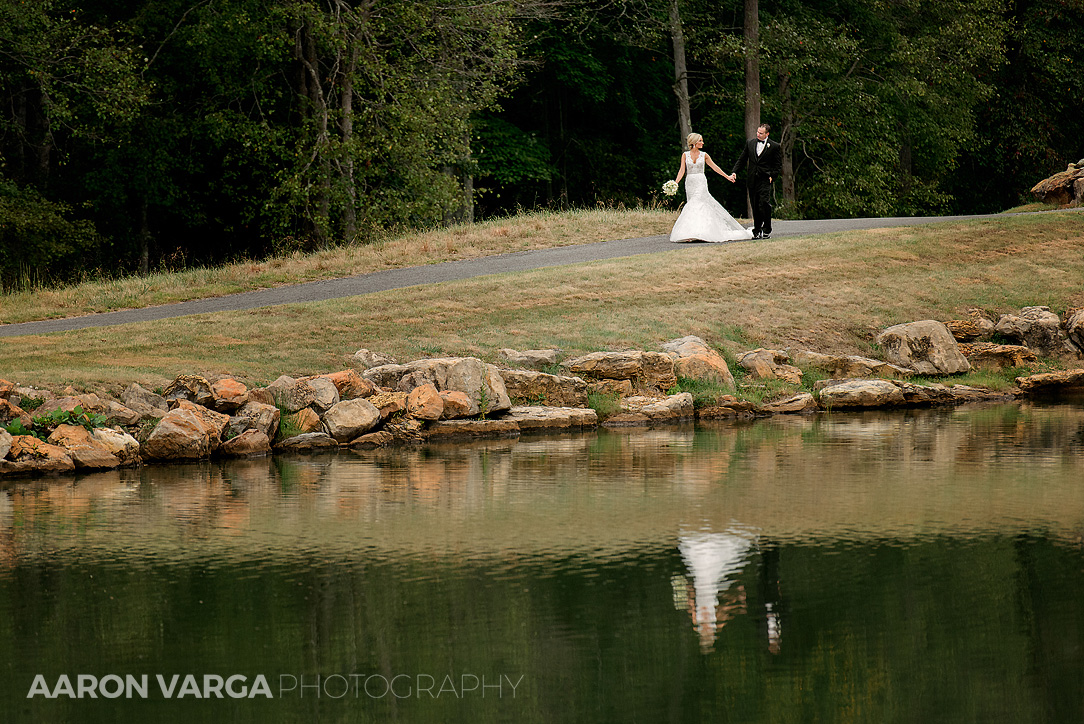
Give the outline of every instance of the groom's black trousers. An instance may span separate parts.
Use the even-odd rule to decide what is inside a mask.
[[[772,234],[772,223],[771,219],[772,207],[773,186],[768,175],[760,172],[754,172],[747,185],[753,216],[753,233]]]

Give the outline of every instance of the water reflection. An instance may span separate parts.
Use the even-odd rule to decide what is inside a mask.
[[[1016,405],[916,412],[789,417],[746,423],[612,431],[429,447],[153,467],[0,486],[0,645],[8,654],[0,696],[32,720],[93,720],[84,709],[50,709],[51,702],[25,703],[29,672],[147,672],[388,673],[525,676],[524,698],[513,702],[369,702],[363,717],[340,702],[293,701],[289,720],[567,721],[822,720],[908,721],[907,711],[945,712],[952,720],[1041,720],[1048,709],[1068,721],[1083,713],[1079,702],[1053,698],[1084,681],[1084,570],[1081,553],[1084,530],[1084,411],[1081,407]],[[266,720],[267,710],[208,708],[204,719]],[[968,672],[955,688],[943,682],[945,671]]]

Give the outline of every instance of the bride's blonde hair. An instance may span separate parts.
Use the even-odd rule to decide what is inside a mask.
[[[687,146],[691,151],[696,142],[703,141],[702,135],[697,133],[690,133],[687,137]]]

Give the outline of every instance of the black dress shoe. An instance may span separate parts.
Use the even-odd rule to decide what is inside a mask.
[[[768,233],[762,233],[759,238],[764,239],[770,239],[772,234]]]
[[[754,231],[753,234],[752,238],[755,239],[760,239],[762,235],[760,231]]]

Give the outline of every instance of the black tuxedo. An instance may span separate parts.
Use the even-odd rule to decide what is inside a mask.
[[[771,218],[772,206],[772,181],[782,173],[782,157],[780,144],[770,139],[766,139],[766,146],[758,157],[757,152],[758,139],[754,138],[747,142],[739,158],[732,169],[732,173],[737,173],[742,167],[747,167],[746,181],[753,212],[753,235],[771,234],[772,228]]]

